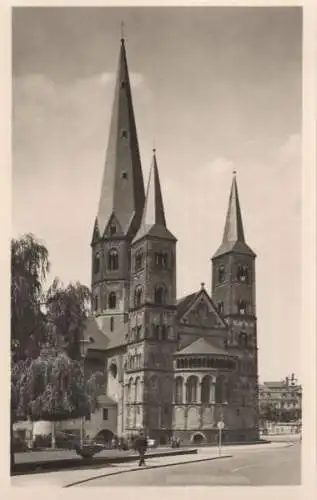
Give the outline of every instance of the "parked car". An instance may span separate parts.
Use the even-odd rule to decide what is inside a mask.
[[[12,449],[14,453],[23,452],[28,451],[28,447],[26,441],[19,435],[14,435],[12,438]]]
[[[61,449],[75,449],[76,444],[78,444],[78,438],[76,435],[69,432],[56,431],[55,442],[56,448]],[[34,437],[33,444],[33,448],[37,449],[46,448],[50,448],[52,445],[52,434],[51,433],[44,435],[38,435]]]
[[[85,440],[83,444],[78,444],[78,442],[75,446],[76,453],[85,459],[92,458],[95,454],[99,453],[104,450],[104,446],[101,444],[95,441],[91,440],[86,441]]]
[[[148,449],[149,448],[156,448],[157,446],[157,441],[155,439],[147,438]]]

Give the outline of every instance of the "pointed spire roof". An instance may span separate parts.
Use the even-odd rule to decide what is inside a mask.
[[[236,178],[236,172],[234,171],[227,213],[222,243],[213,257],[214,258],[226,253],[233,251],[250,255],[255,256],[254,252],[251,249],[246,243],[245,240],[243,225]]]
[[[153,154],[152,163],[149,176],[143,213],[140,227],[133,241],[136,241],[146,236],[152,236],[171,240],[177,240],[168,229],[167,230],[161,189],[155,149],[153,149]]]
[[[124,38],[121,38],[121,43],[114,98],[106,158],[97,217],[95,225],[98,229],[101,238],[114,215],[124,234],[134,236],[140,224],[145,197],[143,176],[142,172],[132,98]]]

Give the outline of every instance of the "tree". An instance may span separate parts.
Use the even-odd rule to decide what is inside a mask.
[[[46,296],[47,318],[55,327],[60,336],[66,351],[69,357],[78,361],[81,357],[81,351],[80,347],[86,322],[87,315],[89,310],[91,294],[89,289],[78,282],[69,284],[66,288],[58,279],[55,279],[52,285],[49,289]]]
[[[45,420],[53,422],[83,417],[96,410],[98,404],[97,400],[98,390],[103,381],[103,374],[99,372],[93,373],[88,380],[85,380],[83,366],[79,361],[70,359],[61,347],[47,345],[41,349],[40,355],[35,359],[28,358],[12,364],[11,391],[11,438],[13,421],[28,419],[32,421]],[[13,457],[12,446],[11,448],[11,461]]]
[[[45,318],[41,310],[41,302],[43,295],[43,285],[50,267],[47,248],[41,243],[31,234],[27,234],[19,239],[12,239],[11,244],[11,336],[12,350],[14,353],[14,360],[23,359],[27,357],[36,357],[39,353],[39,346],[45,334]]]

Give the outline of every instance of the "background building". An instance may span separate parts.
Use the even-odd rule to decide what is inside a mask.
[[[269,432],[275,433],[286,432],[298,432],[301,426],[302,408],[302,388],[295,376],[293,372],[290,377],[287,377],[283,380],[279,381],[265,382],[259,386],[259,402],[261,427]]]

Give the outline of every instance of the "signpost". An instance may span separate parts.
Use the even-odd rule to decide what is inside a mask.
[[[218,435],[218,442],[219,456],[221,456],[222,437],[222,432],[224,428],[224,424],[223,420],[219,420],[221,421],[218,421],[217,426],[219,432]]]

